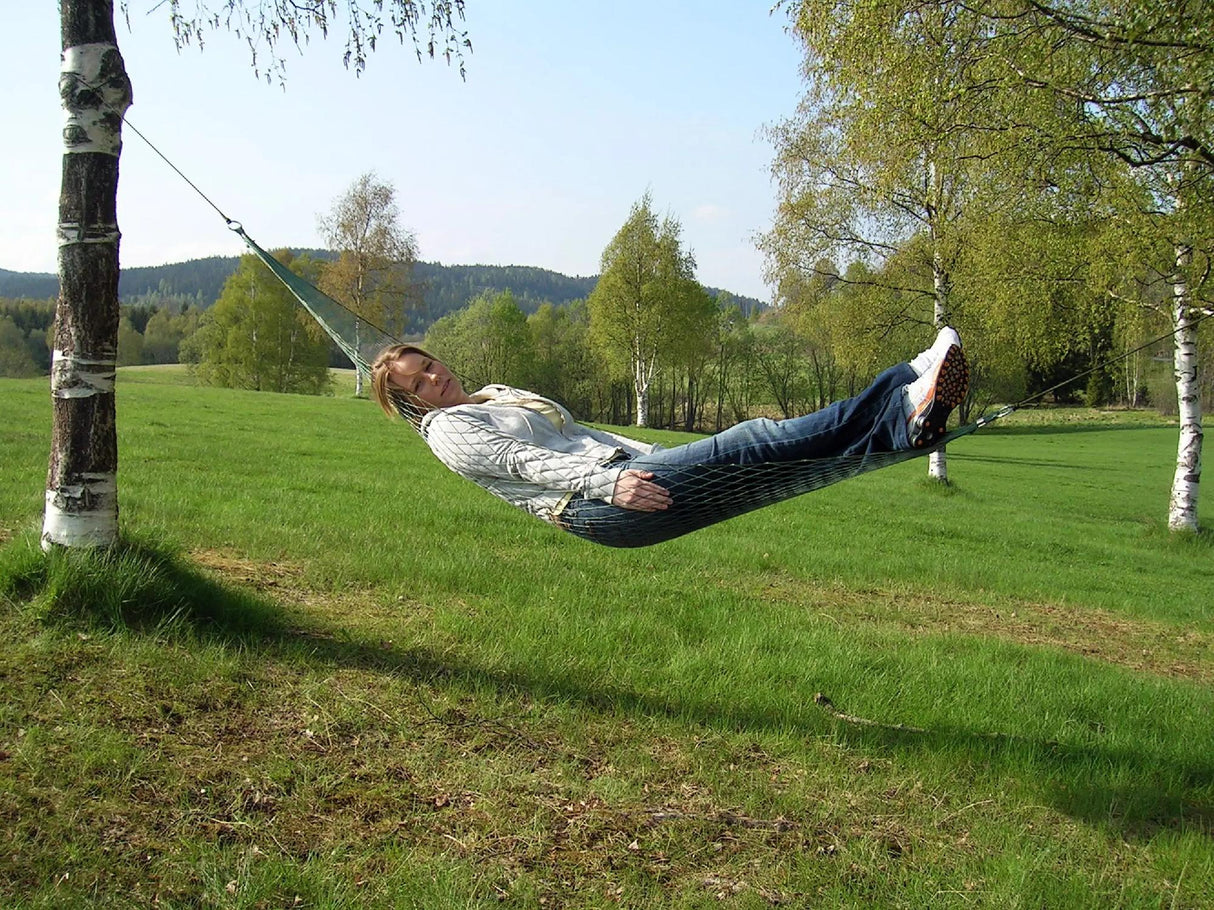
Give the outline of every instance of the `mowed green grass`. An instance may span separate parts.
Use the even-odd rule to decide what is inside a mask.
[[[607,550],[552,530],[447,472],[405,425],[387,422],[368,401],[233,392],[173,384],[178,371],[120,373],[121,512],[130,546],[110,561],[43,560],[36,548],[48,443],[49,409],[45,382],[0,380],[0,582],[6,584],[0,671],[0,904],[16,906],[346,906],[787,906],[1214,907],[1214,548],[1208,536],[1175,539],[1163,527],[1177,430],[1141,414],[1046,424],[1035,414],[953,444],[948,490],[925,482],[926,462],[914,460],[644,551]],[[679,434],[634,431],[669,444]]]

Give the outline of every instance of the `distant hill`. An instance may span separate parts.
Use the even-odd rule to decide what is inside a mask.
[[[56,297],[58,289],[57,276],[43,273],[28,273],[16,272],[0,269],[0,297],[42,299]]]
[[[203,307],[210,307],[218,297],[226,280],[237,268],[239,258],[215,256],[152,267],[126,267],[120,271],[119,296],[125,300],[145,295],[198,297]],[[41,299],[58,296],[58,275],[46,273],[23,273],[0,269],[0,297],[31,297]],[[303,251],[318,256],[322,255],[321,251]],[[323,252],[324,258],[331,258],[331,254]]]
[[[426,316],[411,328],[418,332],[443,315],[462,307],[473,297],[485,291],[498,292],[509,290],[525,313],[532,313],[544,302],[563,305],[588,297],[597,282],[597,276],[573,277],[541,268],[525,266],[448,265],[420,261],[415,268],[415,277],[425,285]],[[159,266],[124,268],[120,274],[119,294],[124,301],[157,296],[196,299],[202,307],[209,307],[218,297],[226,280],[237,268],[239,258],[215,256]],[[0,297],[44,299],[57,297],[59,280],[55,274],[17,272],[0,269]],[[768,305],[758,299],[730,294],[746,314]],[[308,249],[295,251],[326,259],[333,257],[330,251]],[[720,295],[720,289],[707,288],[711,294]]]

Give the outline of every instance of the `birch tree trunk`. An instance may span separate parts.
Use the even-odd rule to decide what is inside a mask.
[[[937,330],[948,324],[949,314],[950,283],[947,271],[941,263],[938,241],[933,256],[933,276],[934,298],[933,323]],[[949,482],[945,447],[941,447],[928,455],[928,478],[946,486]]]
[[[638,352],[634,364],[634,387],[637,411],[635,425],[639,427],[647,427],[649,423],[649,390],[651,378],[651,372],[643,354]]]
[[[1175,335],[1174,368],[1178,399],[1179,431],[1178,453],[1170,499],[1168,525],[1170,530],[1196,533],[1199,529],[1197,505],[1201,471],[1202,429],[1202,411],[1197,380],[1198,351],[1197,344],[1197,329],[1193,319],[1188,281],[1188,270],[1192,255],[1191,247],[1182,244],[1176,247],[1173,287],[1173,321],[1177,330]]]
[[[118,327],[119,235],[116,206],[122,118],[131,101],[131,87],[115,37],[112,0],[60,0],[62,52],[60,93],[66,116],[59,211],[59,285],[51,376],[52,435],[42,539],[42,548],[109,546],[116,542],[118,528],[116,415],[114,390]]]

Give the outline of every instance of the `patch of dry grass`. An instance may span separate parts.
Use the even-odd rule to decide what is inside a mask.
[[[1207,683],[1214,681],[1214,635],[1200,630],[1119,615],[1097,608],[993,598],[991,603],[957,600],[897,589],[851,588],[840,585],[806,585],[805,580],[767,577],[762,596],[843,624],[860,623],[889,627],[911,635],[932,635],[955,632],[971,636],[986,636],[1017,644],[1057,648],[1132,670],[1161,676]]]

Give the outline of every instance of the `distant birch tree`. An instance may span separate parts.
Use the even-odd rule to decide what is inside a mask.
[[[1171,287],[1167,308],[1175,338],[1173,360],[1181,428],[1167,523],[1172,530],[1196,531],[1202,444],[1202,409],[1197,383],[1197,318],[1211,310],[1208,280],[1214,260],[1214,39],[1214,12],[1207,3],[1160,2],[1156,0],[970,0],[968,10],[981,18],[997,40],[1003,81],[1020,87],[1026,97],[1041,96],[1069,117],[1063,129],[1056,118],[1037,128],[1035,141],[1058,152],[1087,151],[1123,164],[1137,175],[1145,204],[1123,206],[1119,218],[1137,226],[1136,244],[1145,249],[1167,248],[1167,266],[1149,252],[1133,271],[1157,272]],[[1046,107],[1033,101],[1025,110],[1039,111]],[[940,7],[946,0],[927,0]]]
[[[358,177],[343,194],[334,201],[329,213],[318,218],[320,230],[330,248],[339,254],[337,260],[323,269],[320,288],[358,316],[390,334],[402,335],[410,309],[420,303],[420,295],[411,279],[417,258],[417,244],[413,233],[401,226],[394,185],[369,172]],[[356,369],[356,396],[363,393],[363,372]],[[360,320],[355,320],[354,349],[360,349]]]
[[[1013,59],[1017,74],[1031,87],[1070,102],[1080,127],[1063,140],[1109,154],[1142,174],[1153,204],[1140,211],[1157,229],[1147,242],[1161,242],[1169,249],[1169,264],[1161,270],[1171,291],[1166,307],[1174,334],[1173,364],[1179,419],[1178,448],[1168,508],[1168,526],[1173,531],[1197,532],[1203,443],[1202,408],[1198,382],[1198,316],[1211,311],[1208,281],[1214,259],[1214,10],[1201,3],[1161,3],[1154,0],[1057,0],[1051,2],[1016,0],[1014,18],[999,9],[996,21],[1014,24],[1019,52]]]
[[[718,308],[714,338],[715,413],[713,431],[720,432],[724,427],[726,419],[726,404],[732,405],[732,422],[738,422],[748,416],[749,406],[750,361],[753,349],[753,335],[750,324],[737,304],[724,293],[718,299]]]
[[[1203,442],[1199,342],[1200,320],[1213,311],[1211,275],[1214,265],[1214,201],[1210,197],[1212,180],[1196,168],[1159,165],[1135,172],[1119,217],[1109,222],[1100,233],[1102,270],[1095,276],[1111,305],[1134,307],[1154,313],[1154,324],[1168,325],[1173,332],[1172,361],[1179,423],[1177,453],[1168,505],[1168,526],[1172,531],[1199,531],[1197,510],[1201,475]]]
[[[999,202],[988,190],[988,160],[1015,141],[1010,133],[991,130],[979,135],[968,128],[979,115],[988,123],[1002,102],[995,85],[986,81],[988,28],[959,2],[928,4],[850,0],[803,0],[791,6],[794,32],[804,48],[805,93],[797,114],[770,130],[777,151],[772,170],[780,189],[774,228],[761,241],[773,285],[789,284],[783,273],[814,274],[820,261],[863,261],[876,266],[868,275],[880,276],[882,264],[897,255],[903,260],[898,273],[910,281],[888,289],[891,308],[871,314],[871,326],[885,330],[908,322],[941,326],[955,318],[954,282],[975,210]],[[929,476],[947,483],[947,467],[943,450],[930,457]],[[912,250],[916,268],[907,269]]]
[[[592,339],[608,359],[627,368],[636,401],[636,426],[649,426],[650,388],[662,358],[687,340],[677,335],[687,309],[699,303],[702,291],[694,280],[695,257],[682,249],[680,223],[671,216],[661,219],[653,212],[651,195],[647,192],[631,209],[629,217],[605,249],[601,258],[600,278],[589,299]]]
[[[60,98],[66,117],[59,212],[59,287],[51,381],[52,431],[41,542],[43,549],[111,546],[118,540],[117,433],[114,385],[119,324],[118,298],[119,242],[117,192],[122,120],[132,100],[132,89],[116,39],[113,0],[60,0],[61,49]],[[230,29],[248,39],[257,72],[259,47],[274,57],[279,42],[287,38],[298,47],[314,31],[325,34],[338,10],[337,0],[216,0],[214,12],[206,0],[195,0],[188,15],[182,12],[180,0],[169,0],[167,8],[177,43],[199,43],[209,29]],[[463,18],[464,0],[341,0],[348,29],[344,61],[359,72],[385,28],[412,41],[418,57],[441,55],[463,68],[462,54],[471,44],[455,24]]]

